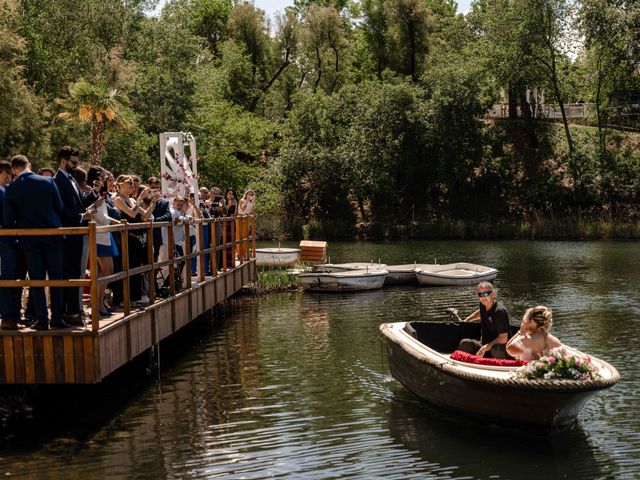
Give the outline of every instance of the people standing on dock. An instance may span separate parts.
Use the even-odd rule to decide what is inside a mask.
[[[3,209],[3,222],[6,228],[41,229],[62,227],[61,216],[64,210],[61,197],[53,178],[40,176],[31,172],[29,160],[23,155],[15,155],[11,161],[12,172],[17,177],[5,190]],[[44,280],[48,277],[51,281],[63,279],[63,247],[61,235],[27,236],[20,238],[24,252],[24,256],[30,280]],[[61,288],[55,287],[50,288],[51,324],[49,320],[46,298],[43,287],[30,287],[30,294],[33,298],[36,322],[33,327],[37,330],[47,330],[51,327],[56,328],[65,328],[69,326],[63,319],[63,293]],[[14,271],[11,275],[17,280],[20,276]],[[15,303],[9,306],[15,312]],[[19,301],[17,307],[19,313]]]
[[[249,215],[253,213],[255,205],[255,193],[251,190],[246,190],[243,197],[240,200],[238,204],[238,215]],[[245,259],[247,252],[247,248],[244,242],[240,241],[241,239],[248,238],[249,230],[249,225],[243,218],[239,223],[239,227],[237,235],[237,239],[241,242],[238,245],[238,255],[241,262]]]
[[[146,222],[152,218],[152,213],[155,207],[155,197],[153,197],[148,205],[144,204],[143,199],[151,197],[151,189],[145,188],[137,201],[132,197],[136,189],[133,177],[127,175],[119,177],[120,182],[117,187],[118,193],[114,201],[115,207],[121,211],[121,218],[131,224]],[[130,230],[127,237],[129,257],[129,268],[135,268],[144,264],[146,257],[146,252],[145,248],[146,242],[144,231],[138,230]],[[142,302],[142,278],[141,274],[130,276],[130,299],[134,302],[148,303],[148,299]],[[122,300],[121,295],[113,303],[118,303]]]
[[[8,280],[23,279],[26,274],[26,263],[23,250],[16,237],[2,237],[0,239],[0,280]],[[0,316],[1,320],[0,327],[7,330],[16,330],[25,326],[20,323],[20,309],[22,288],[16,287],[1,287],[0,292]],[[2,211],[3,212],[5,189],[12,182],[14,177],[10,162],[2,160],[0,164],[0,228],[5,228]]]
[[[200,187],[199,192],[200,208],[203,220],[212,218],[211,211],[211,207],[212,205],[210,191],[205,187]],[[203,229],[203,243],[202,248],[205,249],[210,248],[211,244],[211,230],[209,226],[205,226]],[[211,275],[211,258],[210,254],[206,254],[203,258],[205,263],[205,275]]]
[[[509,339],[509,319],[507,311],[501,303],[496,300],[496,292],[493,286],[490,282],[480,282],[476,287],[476,293],[479,299],[479,308],[462,321],[467,322],[475,322],[480,321],[481,325],[481,340],[471,339],[467,338],[460,341],[458,349],[482,357],[502,359],[508,358],[505,347]]]
[[[174,244],[172,247],[174,250],[174,257],[180,257],[184,255],[184,250],[183,246],[185,241],[184,228],[184,224],[189,222],[189,218],[186,213],[186,202],[184,197],[178,196],[174,196],[173,203],[170,209],[172,217],[173,227],[173,236]],[[181,285],[184,284],[182,277],[185,265],[184,260],[178,264],[178,267],[176,273],[176,280],[178,283],[177,289],[179,290]],[[164,239],[165,243],[168,243],[168,239]]]
[[[158,194],[154,209],[152,213],[153,222],[171,222],[172,219],[169,201],[159,195],[161,191],[161,181],[158,177],[152,176],[147,179],[147,185],[153,191],[154,195]],[[164,261],[169,258],[167,247],[164,238],[166,235],[166,227],[161,228],[154,228],[153,233],[153,246],[154,262]],[[155,290],[157,295],[161,291],[156,274],[154,274]]]
[[[109,204],[110,196],[107,191],[107,181],[111,173],[98,166],[91,166],[87,173],[87,183],[92,184],[98,178],[103,185],[100,191],[100,197],[95,204],[96,210],[96,214],[95,219],[97,226],[106,226],[114,224],[119,224],[121,216],[120,211],[113,206]],[[112,234],[110,233],[96,233],[98,273],[99,277],[108,276],[114,273],[114,257],[118,256],[119,252]],[[100,316],[104,317],[108,317],[112,315],[105,301],[106,284],[98,284],[98,298],[100,303],[98,306]]]
[[[202,212],[196,201],[195,194],[191,193],[188,198],[188,203],[186,211],[187,216],[195,220],[199,220],[202,219]],[[197,228],[194,222],[190,222],[189,231],[189,237],[191,252],[196,252],[198,247],[197,240]],[[192,276],[197,275],[197,259],[192,257],[190,264],[190,271]]]
[[[210,194],[212,198],[211,212],[210,213],[213,218],[223,218],[226,214],[226,207],[220,187],[211,187]],[[223,226],[221,222],[216,222],[214,227],[215,241],[215,245],[218,246],[222,243],[222,234]],[[218,269],[222,269],[222,250],[218,250],[216,253],[216,264]]]
[[[73,172],[78,167],[80,151],[72,146],[64,146],[56,153],[59,167],[54,178],[62,199],[63,208],[60,216],[63,227],[76,227],[87,226],[89,221],[95,219],[95,213],[89,208],[98,198],[98,193],[102,185],[97,181],[89,192],[83,192],[81,187],[73,177]],[[83,265],[82,260],[84,253],[85,240],[83,235],[66,235],[63,244],[64,254],[63,258],[64,274],[64,279],[78,279],[83,278],[87,263]],[[84,314],[82,306],[81,288],[77,287],[65,287],[63,294],[63,306],[65,322],[73,326],[84,326]]]
[[[225,250],[226,262],[227,268],[233,268],[235,265],[235,250],[234,245],[235,235],[235,220],[230,220],[225,223],[226,233],[226,242],[231,244],[231,246]],[[226,216],[231,217],[236,217],[238,199],[235,190],[229,187],[225,192],[226,210]]]

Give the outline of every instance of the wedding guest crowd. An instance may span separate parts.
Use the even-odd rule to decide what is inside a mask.
[[[147,242],[152,242],[154,262],[160,262],[169,258],[171,251],[176,258],[184,255],[186,241],[193,250],[222,244],[224,227],[227,242],[246,237],[249,233],[245,222],[216,222],[212,236],[209,228],[204,228],[202,245],[198,246],[195,220],[217,218],[253,213],[256,195],[249,189],[239,201],[234,189],[228,188],[223,196],[219,187],[203,187],[182,197],[164,198],[161,192],[161,180],[154,176],[148,178],[146,186],[135,174],[123,174],[114,179],[112,173],[99,166],[92,166],[86,170],[79,167],[81,153],[74,147],[64,146],[57,153],[58,170],[45,167],[34,173],[26,156],[17,154],[8,161],[0,161],[0,229],[56,229],[60,227],[85,227],[94,220],[98,227],[118,224],[124,221],[134,225],[146,222],[170,222],[173,226],[173,245],[169,245],[168,228],[154,228],[152,238],[147,238],[147,228],[127,230],[128,269],[147,264]],[[83,234],[60,235],[0,236],[0,280],[64,280],[85,278],[89,255],[88,236]],[[48,301],[44,287],[28,287],[28,313],[22,314],[23,292],[21,287],[1,287],[0,292],[0,328],[11,330],[26,328],[40,330],[86,326],[87,315],[83,308],[83,293],[79,287],[50,287]],[[120,233],[101,233],[96,234],[98,277],[104,277],[124,269],[121,254],[123,247]],[[134,306],[149,304],[149,286],[152,281],[157,293],[167,278],[166,268],[152,278],[147,274],[130,275],[129,280],[129,298]],[[120,281],[98,287],[99,317],[109,317],[124,300],[123,285]],[[238,247],[225,248],[224,254],[227,267],[235,265],[236,256],[244,258],[246,251],[239,242]],[[180,289],[182,275],[196,274],[197,262],[194,257],[188,269],[183,262],[177,265],[176,284]],[[223,251],[218,250],[213,263],[209,254],[203,257],[206,275],[212,275],[212,265],[223,266]],[[189,235],[185,239],[185,227]]]

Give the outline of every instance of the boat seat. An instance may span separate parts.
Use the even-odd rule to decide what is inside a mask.
[[[473,354],[467,353],[460,350],[457,350],[450,354],[450,359],[462,362],[479,365],[496,366],[516,367],[524,365],[529,362],[526,361],[510,359],[500,359],[479,357]]]

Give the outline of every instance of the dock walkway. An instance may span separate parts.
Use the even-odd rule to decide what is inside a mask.
[[[214,306],[223,302],[256,278],[255,249],[255,218],[250,215],[196,221],[198,245],[204,245],[204,229],[210,229],[211,246],[192,253],[189,241],[184,242],[184,256],[176,257],[169,251],[169,260],[154,263],[152,242],[147,242],[147,263],[139,267],[128,269],[128,235],[130,231],[144,230],[150,240],[154,228],[168,228],[169,245],[173,244],[173,229],[185,228],[185,238],[189,239],[189,225],[171,227],[168,222],[129,224],[99,227],[92,223],[87,227],[31,230],[0,230],[1,236],[32,235],[89,235],[89,279],[31,281],[27,280],[0,280],[0,288],[31,286],[78,286],[90,289],[90,320],[86,327],[41,331],[26,328],[18,331],[0,330],[0,384],[91,384],[96,383],[174,333]],[[123,271],[104,277],[98,277],[96,233],[120,232]],[[168,270],[169,292],[168,298],[157,298],[153,281],[149,282],[149,305],[137,308],[129,299],[129,280],[132,275],[150,273],[153,277],[160,268]],[[122,307],[111,317],[100,318],[98,311],[98,284],[123,281],[124,298]],[[197,276],[185,275],[184,287],[180,292],[176,288],[177,263],[186,262],[185,270],[189,273],[191,258],[197,258]],[[222,231],[222,241],[216,246],[215,227]],[[206,275],[205,257],[209,259],[209,269],[215,275]],[[222,251],[222,265],[218,265],[215,254]],[[232,261],[228,263],[227,254],[229,249],[233,249]],[[247,232],[245,238],[236,238],[236,232]]]

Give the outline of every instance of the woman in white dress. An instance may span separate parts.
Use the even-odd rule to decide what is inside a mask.
[[[241,241],[238,245],[238,256],[241,261],[248,258],[248,242],[242,242],[242,240],[248,238],[249,232],[249,220],[245,218],[240,218],[238,221],[237,236],[237,240]],[[254,213],[255,199],[255,193],[251,190],[247,190],[238,203],[238,215],[250,215]]]
[[[549,333],[553,323],[553,318],[552,311],[544,306],[537,306],[528,309],[525,313],[519,331],[506,343],[506,349],[508,354],[517,359],[527,361],[535,360],[548,353],[552,350],[563,345],[557,338]]]

